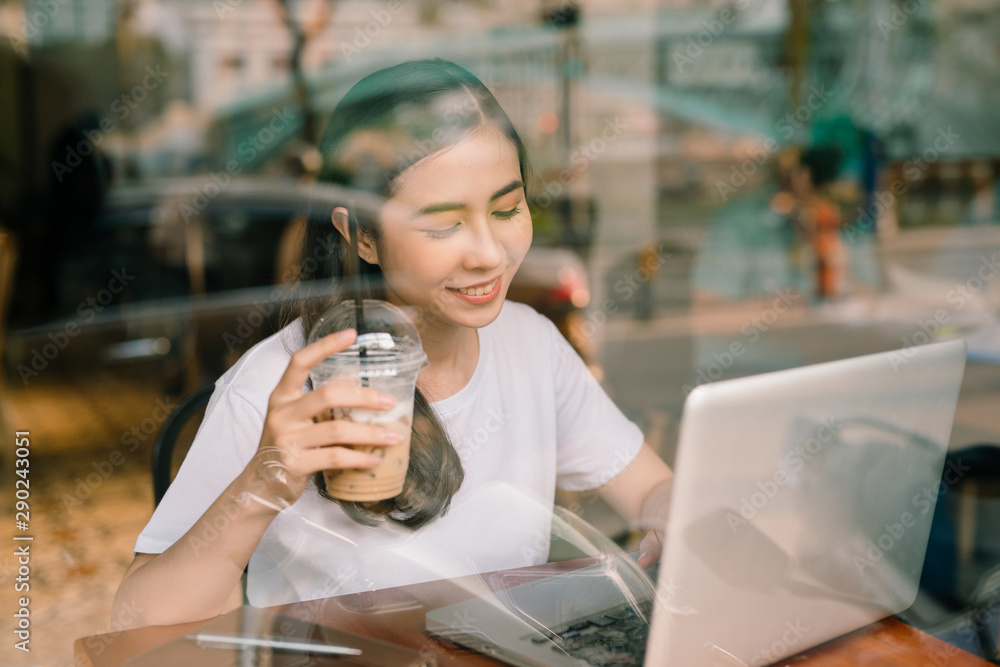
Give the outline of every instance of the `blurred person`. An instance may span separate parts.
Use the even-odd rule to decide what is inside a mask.
[[[841,238],[842,220],[839,207],[831,195],[830,188],[838,176],[841,157],[840,151],[835,147],[816,147],[803,151],[798,166],[790,176],[790,185],[795,207],[793,213],[797,228],[807,244],[812,249],[815,261],[814,294],[818,300],[831,300],[841,297],[844,291],[846,258],[846,250]]]
[[[49,154],[51,169],[49,176],[52,195],[53,215],[51,223],[58,238],[72,240],[81,235],[98,216],[112,181],[113,174],[111,162],[100,146],[103,137],[97,113],[89,112],[80,115],[58,132],[51,144]]]
[[[649,321],[654,315],[654,301],[655,297],[653,284],[663,260],[661,254],[661,247],[653,241],[648,241],[640,247],[637,256],[638,263],[636,271],[638,278],[638,284],[636,292],[636,318],[643,321]]]
[[[382,427],[341,420],[315,422],[313,418],[334,408],[388,410],[393,400],[369,388],[332,385],[303,393],[311,367],[356,342],[355,331],[340,332],[305,346],[306,335],[325,308],[345,297],[339,293],[321,303],[303,298],[285,329],[252,348],[218,381],[196,439],[176,479],[135,544],[135,558],[118,589],[113,615],[127,607],[144,610],[134,625],[181,623],[220,614],[249,562],[248,593],[251,604],[268,605],[545,562],[550,516],[543,521],[518,505],[480,502],[499,487],[552,505],[555,489],[595,490],[626,519],[663,526],[672,472],[644,441],[641,431],[618,410],[553,324],[527,306],[505,301],[506,289],[532,241],[532,221],[526,205],[527,166],[524,145],[491,92],[473,75],[448,61],[411,61],[376,72],[355,85],[334,110],[319,149],[324,162],[318,180],[370,192],[385,201],[376,215],[358,209],[358,247],[350,247],[348,210],[333,206],[328,227],[311,231],[304,252],[320,244],[333,249],[299,277],[338,285],[345,276],[346,253],[359,253],[365,294],[413,310],[430,365],[418,377],[406,487],[397,498],[364,504],[335,500],[323,495],[322,470],[373,468],[381,457],[341,445],[391,447],[401,437]],[[660,557],[660,533],[652,530],[642,541],[639,565],[650,566]],[[456,435],[490,423],[490,437],[456,449]],[[391,571],[374,571],[365,564],[373,556],[394,558]],[[518,535],[497,534],[493,523],[501,516],[518,526]],[[412,563],[415,550],[430,562]]]
[[[97,113],[85,111],[57,131],[49,147],[49,183],[46,212],[43,225],[25,230],[24,244],[26,251],[25,262],[34,267],[40,267],[40,309],[49,308],[49,312],[72,311],[75,295],[60,294],[57,272],[60,265],[76,251],[77,245],[97,218],[113,180],[113,171],[111,162],[101,147],[103,137]],[[44,257],[44,261],[38,261],[38,257]]]

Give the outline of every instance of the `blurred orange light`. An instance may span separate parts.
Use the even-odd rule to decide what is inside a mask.
[[[589,291],[583,288],[577,288],[572,291],[570,298],[572,304],[579,308],[585,307],[589,302]]]
[[[539,114],[536,121],[538,129],[542,132],[548,134],[555,133],[559,127],[559,119],[556,113],[551,111],[546,111]]]
[[[577,280],[576,272],[571,267],[562,267],[558,273],[558,279],[561,285],[571,285]]]

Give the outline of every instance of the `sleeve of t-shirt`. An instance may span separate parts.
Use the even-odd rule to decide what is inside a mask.
[[[218,383],[206,409],[206,413],[193,442],[177,474],[149,522],[137,538],[134,553],[162,553],[185,534],[248,464],[258,446],[263,428],[264,415],[231,385]]]
[[[638,426],[627,418],[612,401],[580,357],[551,321],[543,318],[551,346],[556,397],[557,439],[557,485],[568,492],[594,489],[608,483],[631,462],[642,447],[644,436]]]

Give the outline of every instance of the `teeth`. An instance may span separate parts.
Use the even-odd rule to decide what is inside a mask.
[[[471,289],[463,288],[458,288],[458,291],[462,294],[480,296],[490,293],[496,285],[497,281],[496,280],[484,287],[479,287]]]

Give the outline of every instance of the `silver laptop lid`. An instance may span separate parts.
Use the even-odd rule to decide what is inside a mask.
[[[768,664],[907,608],[915,599],[965,361],[964,341],[947,342],[705,385],[696,388],[686,400],[675,469],[676,481],[647,654],[647,665]]]

